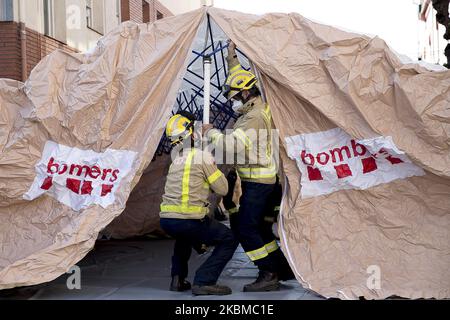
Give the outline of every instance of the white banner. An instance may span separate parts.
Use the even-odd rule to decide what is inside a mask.
[[[105,208],[115,202],[115,193],[120,187],[120,181],[130,173],[132,165],[137,153],[132,151],[107,149],[104,153],[98,153],[91,150],[84,150],[69,147],[47,140],[41,160],[35,165],[36,175],[33,183],[28,191],[23,197],[27,200],[33,200],[44,194],[50,195],[62,203],[77,211],[85,208],[92,204],[97,204]]]
[[[415,176],[420,176],[425,174],[424,170],[412,163],[403,151],[398,149],[390,137],[382,137],[360,140],[355,140],[339,127],[328,131],[298,135],[286,138],[288,156],[296,162],[302,174],[301,181],[302,188],[301,193],[303,198],[329,194],[336,191],[346,189],[366,189],[384,183],[388,183],[395,180]]]

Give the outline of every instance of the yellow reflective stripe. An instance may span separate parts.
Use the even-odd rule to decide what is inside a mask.
[[[216,170],[213,174],[208,177],[207,180],[209,184],[213,184],[215,181],[221,177],[222,173],[220,170]]]
[[[222,134],[220,132],[216,132],[211,135],[211,139],[212,143],[216,143],[217,138]]]
[[[258,174],[251,173],[247,174],[239,173],[240,178],[247,179],[253,178],[255,179],[262,178],[260,179],[267,178],[272,178],[276,176],[276,173]]]
[[[268,141],[266,149],[266,156],[269,161],[271,160],[272,156],[272,146],[271,148],[272,141],[271,122],[271,118],[270,109],[268,104],[266,104],[266,108],[262,112],[263,117],[268,130],[269,130],[269,134]]]
[[[237,169],[238,173],[241,178],[270,178],[276,176],[276,170],[275,166],[272,166],[268,168],[239,168]]]
[[[280,206],[275,206],[274,209],[274,211],[280,211]]]
[[[241,69],[242,69],[241,65],[239,64],[233,67],[229,70],[229,74],[233,74],[232,73]]]
[[[271,173],[276,172],[276,170],[275,165],[272,165],[268,167],[262,167],[248,168],[242,167],[238,168],[238,171],[245,173],[255,172],[262,173]]]
[[[266,248],[265,246],[258,249],[252,251],[246,252],[251,261],[259,260],[264,258],[268,256],[268,253]]]
[[[262,111],[261,113],[264,119],[269,123],[270,123],[271,119],[270,114],[266,113],[268,112]]]
[[[275,239],[274,241],[271,242],[265,245],[265,248],[269,254],[275,251],[279,248],[278,244]]]
[[[250,148],[251,144],[252,144],[251,141],[242,129],[237,129],[233,131],[233,135],[239,139],[245,146],[246,148]]]
[[[161,212],[181,213],[192,214],[202,214],[202,215],[206,214],[210,211],[207,207],[195,206],[172,205],[161,205],[160,208]]]
[[[239,211],[238,207],[233,207],[235,208],[232,208],[228,210],[229,214],[233,214],[238,212]]]
[[[205,189],[209,189],[209,185],[207,181],[206,180],[203,184],[203,188]]]
[[[189,184],[192,161],[195,151],[195,149],[188,154],[186,162],[184,169],[182,181],[182,195],[181,199],[182,199],[181,203],[183,207],[188,207],[189,197]]]

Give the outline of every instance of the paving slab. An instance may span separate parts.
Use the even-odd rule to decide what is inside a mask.
[[[275,292],[259,293],[245,293],[241,291],[245,284],[253,281],[257,274],[257,270],[253,263],[249,261],[241,247],[237,249],[232,260],[228,264],[218,282],[232,288],[233,294],[226,296],[205,296],[195,297],[189,292],[178,293],[169,291],[171,257],[174,240],[168,239],[154,239],[142,238],[131,240],[118,240],[98,241],[94,249],[81,261],[77,264],[81,269],[81,289],[68,290],[66,283],[70,274],[65,274],[51,282],[38,286],[14,289],[4,292],[0,291],[0,298],[7,299],[64,300],[200,300],[284,300],[319,299],[323,298],[304,288],[295,280],[283,282],[280,290]],[[198,255],[193,251],[190,261],[189,279],[192,281],[196,268],[208,257],[209,253]]]

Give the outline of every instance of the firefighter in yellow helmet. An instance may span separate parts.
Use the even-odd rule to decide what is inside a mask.
[[[199,248],[203,244],[216,247],[210,256],[196,271],[192,288],[193,295],[225,295],[231,293],[231,289],[225,286],[217,285],[217,281],[227,262],[231,259],[238,244],[231,230],[224,225],[208,218],[208,197],[211,190],[222,196],[228,192],[228,181],[217,167],[211,154],[195,147],[194,116],[187,112],[181,112],[172,117],[167,123],[166,134],[176,149],[172,154],[173,160],[168,173],[160,210],[160,222],[162,229],[176,240],[172,260],[172,281],[169,290],[176,291],[183,291],[191,289],[191,285],[186,279],[188,272],[188,261],[190,257],[192,248]]]
[[[216,148],[216,152],[223,149],[226,154],[233,153],[233,157],[237,157],[236,165],[237,172],[242,182],[242,193],[238,215],[237,232],[240,243],[248,256],[259,268],[259,275],[255,282],[245,285],[242,290],[252,292],[278,290],[280,285],[278,275],[279,263],[281,251],[274,236],[269,241],[263,234],[261,227],[270,195],[274,192],[277,172],[272,149],[272,124],[270,108],[263,100],[257,85],[257,80],[254,74],[243,69],[239,62],[235,50],[235,43],[229,42],[227,59],[229,72],[223,91],[225,98],[240,102],[241,106],[236,111],[241,114],[235,123],[231,134],[224,134],[210,125],[203,125],[203,133]]]

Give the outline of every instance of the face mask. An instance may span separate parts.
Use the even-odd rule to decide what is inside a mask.
[[[240,113],[239,109],[243,106],[243,103],[240,101],[235,100],[234,102],[233,100],[233,104],[232,108],[235,113]]]

